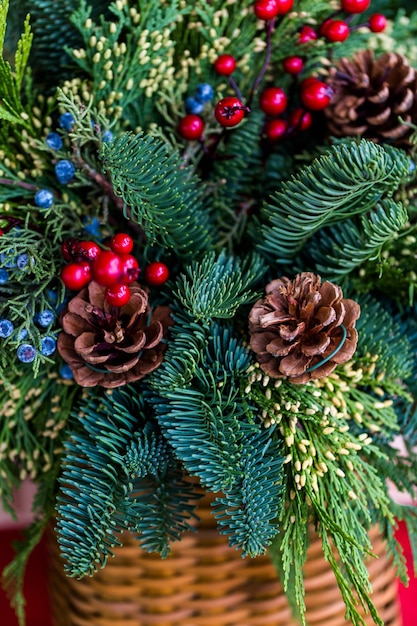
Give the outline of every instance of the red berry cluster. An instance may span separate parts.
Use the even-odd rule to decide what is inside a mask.
[[[268,21],[273,19],[279,15],[283,15],[287,13],[292,9],[293,5],[293,0],[256,0],[254,4],[254,11],[256,16],[261,20]]]
[[[141,270],[135,257],[131,255],[134,246],[132,237],[125,233],[118,233],[112,237],[109,244],[110,250],[102,250],[94,241],[83,241],[76,239],[67,239],[61,247],[63,258],[69,263],[62,268],[61,279],[67,288],[74,291],[79,291],[92,280],[105,288],[105,299],[111,306],[122,307],[130,301],[130,291],[129,284],[137,279]],[[148,264],[145,270],[145,280],[151,286],[160,286],[168,280],[169,270],[165,264],[157,261]]]
[[[351,29],[346,21],[342,19],[336,19],[332,18],[327,20],[320,26],[320,34],[326,38],[329,42],[342,42],[347,39],[351,31]],[[341,0],[340,8],[341,12],[349,13],[349,15],[362,13],[369,8],[371,0]],[[383,14],[372,14],[367,23],[361,26],[368,26],[372,32],[381,32],[386,28],[387,20]],[[354,26],[355,30],[360,26]]]
[[[259,106],[266,115],[265,134],[270,141],[276,141],[296,132],[306,130],[312,123],[312,112],[319,111],[328,106],[333,95],[330,87],[318,78],[310,77],[298,83],[301,105],[291,112],[287,113],[288,97],[281,86],[268,86],[260,93]],[[344,15],[361,14],[369,8],[371,0],[340,0],[339,10],[334,13],[331,18],[325,20],[316,30],[307,24],[302,26],[298,34],[298,44],[303,45],[315,41],[321,36],[333,43],[345,41],[350,34],[351,30],[360,26],[349,27],[348,18],[344,19]],[[245,105],[239,89],[232,75],[238,66],[236,60],[231,54],[222,54],[213,62],[216,73],[227,78],[230,86],[234,89],[236,96],[226,96],[215,105],[214,114],[216,121],[225,128],[236,127],[250,110],[254,88],[248,100],[249,107]],[[254,13],[257,18],[266,22],[266,29],[272,32],[275,20],[293,9],[294,0],[254,0],[253,7]],[[204,120],[198,115],[189,114],[180,120],[178,128],[180,136],[189,140],[201,139],[204,129]],[[304,68],[304,60],[301,52],[283,59],[282,66],[284,72],[297,78]],[[386,27],[386,17],[381,14],[375,14],[370,16],[366,24],[372,32],[381,32]]]
[[[110,250],[103,250],[94,242],[71,239],[64,242],[62,246],[62,253],[65,260],[70,262],[62,268],[61,278],[65,286],[69,289],[77,291],[93,280],[105,288],[105,299],[111,306],[120,307],[128,303],[130,296],[129,284],[138,278],[140,270],[137,260],[130,254],[133,248],[133,240],[127,233],[118,233],[111,238],[110,245]]]

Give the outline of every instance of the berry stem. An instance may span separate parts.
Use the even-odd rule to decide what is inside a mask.
[[[0,178],[0,185],[8,185],[12,186],[19,187],[30,190],[31,191],[36,191],[40,188],[38,186],[30,183],[27,183],[23,181],[4,178]]]
[[[233,78],[232,76],[228,76],[228,80],[229,84],[234,91],[239,100],[243,101],[243,97],[239,87],[238,86],[236,82]]]
[[[250,92],[247,104],[248,104],[249,108],[251,104],[256,91],[264,76],[267,70],[268,66],[270,62],[272,49],[272,36],[274,29],[275,24],[275,20],[270,20],[266,22],[266,50],[264,62],[260,71],[254,82]]]
[[[123,199],[115,194],[114,190],[110,182],[101,174],[87,163],[80,154],[79,149],[75,147],[74,150],[74,159],[79,167],[105,192],[107,198],[110,198],[119,211],[121,211],[131,224],[131,226],[144,241],[146,237],[144,231],[131,217],[131,211],[129,207],[125,205]]]
[[[78,149],[74,149],[74,154],[76,163],[99,187],[103,189],[107,195],[111,198],[114,203],[119,210],[123,210],[124,206],[123,198],[116,196],[116,195],[110,182],[101,174],[87,163],[83,158],[80,153]]]

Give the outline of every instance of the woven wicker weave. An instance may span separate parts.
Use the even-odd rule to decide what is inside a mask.
[[[51,598],[55,626],[298,626],[291,616],[290,608],[268,557],[242,559],[240,553],[227,547],[227,540],[216,532],[214,519],[209,511],[209,503],[204,501],[199,510],[202,520],[197,533],[188,533],[182,541],[175,545],[169,559],[161,560],[159,556],[141,551],[131,537],[126,536],[124,546],[115,550],[115,558],[110,560],[105,568],[93,577],[80,580],[69,579],[63,574],[62,561],[55,541],[51,539]],[[320,539],[312,536],[305,573],[307,616],[309,626],[346,626],[343,602],[332,571],[322,557]],[[385,554],[383,543],[376,529],[371,534],[374,552],[380,557],[369,562],[369,571],[373,589],[373,600],[386,626],[401,626],[397,601],[397,586],[390,563]],[[367,615],[365,624],[374,625],[373,620]]]

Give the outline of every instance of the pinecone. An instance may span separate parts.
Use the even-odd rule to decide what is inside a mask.
[[[131,297],[128,303],[116,312],[104,299],[105,288],[93,281],[70,301],[61,318],[62,331],[58,338],[58,350],[63,359],[71,366],[76,383],[86,387],[101,386],[107,388],[114,388],[140,379],[160,365],[166,345],[162,341],[172,323],[169,307],[163,306],[158,307],[151,313],[147,293],[136,281],[130,285]]]
[[[263,371],[273,378],[288,378],[291,382],[300,384],[329,375],[337,365],[346,362],[352,357],[357,345],[357,332],[354,327],[360,313],[360,306],[352,300],[343,298],[341,287],[327,281],[322,283],[320,276],[307,272],[299,275],[292,281],[286,277],[278,278],[266,286],[266,297],[257,301],[250,312],[249,321],[250,345],[255,353]]]
[[[334,136],[361,136],[379,143],[388,143],[405,148],[410,145],[411,128],[401,122],[399,118],[406,122],[417,123],[417,73],[409,64],[405,57],[394,52],[386,53],[375,59],[372,50],[366,50],[357,53],[352,59],[342,58],[330,72],[329,84],[334,90],[334,95],[329,106],[324,110],[329,130]]]

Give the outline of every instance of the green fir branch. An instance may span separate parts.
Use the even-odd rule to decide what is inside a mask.
[[[341,283],[346,275],[356,270],[367,261],[380,262],[383,249],[395,239],[408,222],[408,213],[402,204],[395,202],[389,197],[376,205],[369,213],[360,216],[360,221],[357,225],[353,219],[348,219],[335,225],[326,233],[319,232],[318,240],[312,244],[309,252],[315,260],[316,271],[329,280]]]
[[[249,288],[260,279],[264,270],[264,266],[260,256],[256,255],[249,256],[242,260],[236,257],[226,255],[224,250],[216,257],[214,252],[207,255],[200,261],[195,261],[185,267],[183,272],[177,279],[177,288],[176,295],[179,301],[194,320],[206,323],[215,318],[227,319],[234,316],[238,307],[249,302],[255,298],[254,294]]]
[[[263,210],[264,224],[259,235],[258,249],[280,263],[289,263],[317,230],[353,216],[363,214],[372,209],[385,196],[391,196],[395,190],[410,177],[410,159],[403,151],[386,145],[381,146],[363,139],[359,143],[354,140],[344,140],[331,147],[328,151],[315,159],[311,165],[303,167],[288,180],[282,186],[265,204]]]
[[[237,546],[246,554],[254,555],[263,553],[277,531],[275,522],[281,505],[281,479],[282,457],[279,444],[271,442],[255,423],[247,420],[246,403],[241,394],[240,382],[249,363],[248,352],[229,327],[216,323],[206,330],[206,337],[202,336],[198,346],[195,334],[174,325],[172,339],[164,361],[150,381],[154,391],[151,399],[164,435],[190,475],[198,476],[202,485],[213,492],[222,491],[224,495],[218,500],[216,507],[220,531],[228,535],[230,545]],[[182,352],[181,346],[193,346],[193,356]]]
[[[136,425],[136,418],[132,413],[132,409],[138,410],[137,402],[129,400],[125,393],[116,392],[113,402],[108,396],[101,400],[90,397],[81,405],[85,417],[78,419],[79,427],[70,433],[64,445],[63,472],[60,480],[61,488],[57,501],[58,522],[57,526],[58,542],[66,562],[65,568],[69,575],[79,577],[92,573],[97,570],[98,564],[103,568],[114,545],[121,545],[116,533],[127,528],[127,522],[118,519],[116,515],[121,502],[128,496],[128,478],[119,458],[129,445]]]
[[[154,473],[142,480],[135,481],[131,496],[132,501],[127,511],[127,516],[132,517],[132,510],[137,510],[138,514],[135,523],[131,525],[131,530],[140,544],[141,548],[149,552],[158,552],[163,559],[169,555],[171,542],[179,541],[184,531],[193,529],[188,519],[196,518],[195,510],[197,502],[200,496],[195,491],[195,485],[185,479],[182,470],[178,468],[171,451],[171,456],[164,472]]]
[[[184,483],[167,443],[161,440],[152,422],[146,420],[143,404],[132,388],[124,388],[100,399],[91,395],[80,406],[83,415],[73,414],[73,428],[64,444],[63,471],[60,481],[61,487],[57,502],[58,521],[57,528],[59,545],[66,561],[65,568],[70,576],[82,577],[104,566],[114,547],[121,544],[120,533],[128,530],[139,534],[138,538],[145,549],[159,550],[162,556],[168,556],[171,541],[177,539],[189,526],[188,519],[193,513],[196,498],[192,496],[192,487]],[[138,425],[142,425],[142,434],[137,433]]]
[[[381,378],[380,382],[385,385],[410,378],[415,368],[415,343],[411,342],[407,333],[399,320],[393,317],[390,311],[386,309],[380,301],[367,294],[358,298],[361,308],[361,314],[356,324],[359,336],[359,342],[355,358],[362,359],[370,355],[376,358],[374,366],[375,376]]]
[[[199,475],[202,484],[214,491],[229,488],[234,483],[239,462],[241,431],[238,419],[243,411],[239,406],[238,389],[228,381],[234,372],[226,372],[222,364],[218,362],[218,373],[208,368],[204,358],[205,349],[208,343],[206,335],[202,334],[200,346],[188,328],[181,331],[177,328],[174,332],[165,360],[151,380],[151,386],[158,394],[154,399],[157,418],[167,439],[191,475]],[[181,345],[195,346],[194,351],[181,353]],[[221,329],[213,326],[214,334],[221,333]]]
[[[282,445],[279,441],[272,442],[265,430],[245,438],[240,458],[242,478],[238,481],[222,496],[217,497],[214,503],[215,516],[219,526],[219,532],[229,537],[229,544],[233,547],[241,549],[243,556],[255,557],[264,553],[279,530],[277,520],[281,513],[284,502],[283,493],[283,464]]]
[[[143,228],[150,243],[155,243],[175,250],[179,257],[187,258],[199,256],[213,247],[213,235],[199,182],[188,167],[182,167],[180,156],[174,152],[170,154],[165,144],[154,138],[141,134],[135,136],[130,133],[125,134],[108,144],[103,144],[101,154],[104,168],[110,174],[116,194],[122,197],[126,213]]]

